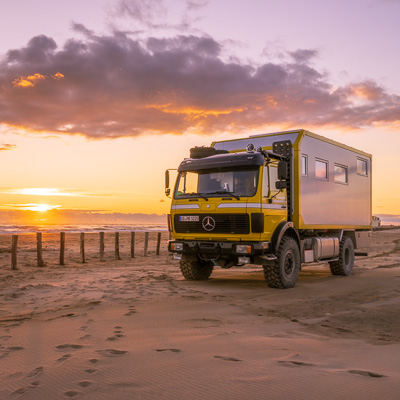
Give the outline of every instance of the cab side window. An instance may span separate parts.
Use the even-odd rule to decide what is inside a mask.
[[[279,192],[275,185],[278,180],[278,170],[277,165],[270,165],[270,169],[269,167],[270,173],[270,191],[271,196],[272,196]]]
[[[263,197],[268,197],[273,195],[277,193],[278,191],[275,186],[275,183],[278,181],[277,166],[274,165],[264,166],[263,181]]]

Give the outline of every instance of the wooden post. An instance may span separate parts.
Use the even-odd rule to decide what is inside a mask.
[[[100,236],[100,261],[104,261],[104,248],[105,250],[104,241],[104,232],[99,232]]]
[[[120,259],[119,246],[119,232],[115,232],[115,258],[116,260],[120,260],[121,258]]]
[[[17,251],[18,235],[12,235],[12,244],[11,251],[12,255],[11,260],[11,269],[13,270],[17,270]]]
[[[84,263],[85,263],[85,246],[84,239],[85,241],[85,236],[84,232],[81,232],[80,235],[80,250],[81,262]]]
[[[45,264],[43,260],[42,251],[42,234],[41,232],[37,232],[36,234],[37,242],[37,266],[39,267],[43,267]]]
[[[156,255],[159,255],[160,253],[161,237],[161,232],[158,232],[157,243]]]
[[[135,256],[135,232],[131,232],[131,258],[134,258]]]
[[[149,232],[145,232],[144,250],[144,255],[145,257],[148,256],[148,244],[149,236]]]
[[[64,259],[65,249],[65,232],[60,232],[60,255],[59,264],[61,265],[65,265]]]

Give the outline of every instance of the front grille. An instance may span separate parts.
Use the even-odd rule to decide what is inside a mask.
[[[250,234],[250,229],[249,218],[248,214],[180,214],[174,216],[174,228],[177,233],[194,233],[227,234]],[[180,217],[186,217],[184,216],[199,217],[197,221],[179,221]],[[214,224],[212,220],[208,221],[208,217],[212,218],[215,222],[215,227],[211,229]],[[210,222],[211,224],[206,225],[206,222]],[[205,225],[207,229],[205,229],[203,225]]]

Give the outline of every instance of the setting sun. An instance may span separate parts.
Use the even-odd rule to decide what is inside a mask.
[[[57,205],[39,204],[35,204],[33,203],[26,206],[25,210],[33,211],[44,212],[52,210],[57,208],[61,206]]]
[[[51,209],[48,205],[44,204],[40,204],[30,208],[30,210],[34,211],[45,212],[49,210],[50,209]]]

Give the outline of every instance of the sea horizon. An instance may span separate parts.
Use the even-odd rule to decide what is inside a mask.
[[[39,232],[46,233],[54,233],[63,232],[74,233],[87,232],[87,233],[94,232],[125,232],[136,231],[140,232],[147,231],[167,231],[168,229],[167,224],[154,223],[154,224],[149,223],[145,224],[141,223],[134,224],[44,224],[43,225],[39,224],[21,225],[17,224],[0,224],[0,234],[26,234]]]

